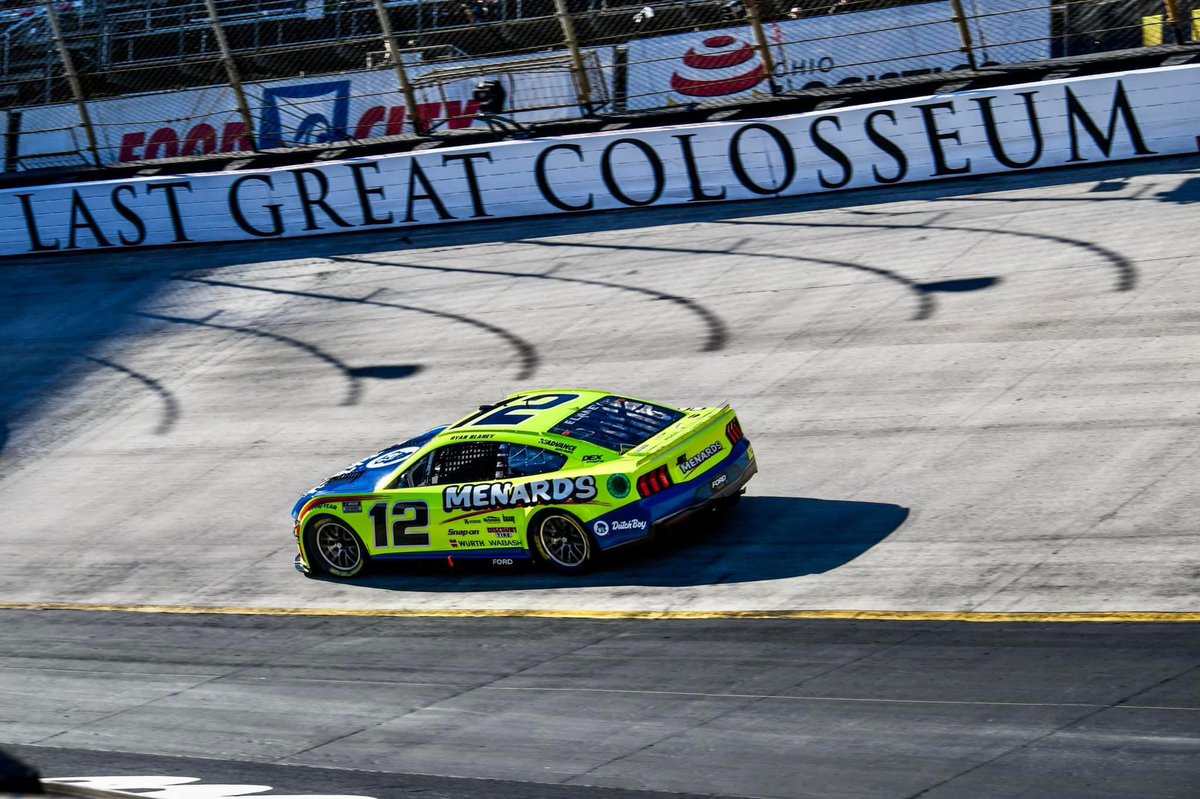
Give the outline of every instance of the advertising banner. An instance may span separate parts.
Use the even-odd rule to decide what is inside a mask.
[[[413,133],[393,69],[385,69],[244,84],[256,127],[257,150]],[[254,150],[231,88],[226,85],[113,98],[88,102],[102,158],[105,164]],[[525,71],[509,69],[521,59],[482,59],[472,61],[409,65],[409,77],[418,84],[418,110],[426,124],[440,118],[449,129],[485,124],[468,118],[479,110],[472,93],[481,76],[503,79],[508,93],[507,107],[538,109],[510,114],[519,122],[561,119],[579,115],[568,66]],[[17,156],[27,168],[81,163],[74,151],[83,138],[77,108],[73,103],[23,109]],[[449,81],[421,80],[423,76],[450,71],[462,77]]]
[[[767,24],[765,28],[775,66],[775,83],[784,92],[887,78],[950,71],[968,66],[950,2],[933,2],[910,6],[819,16]],[[767,69],[748,26],[631,41],[628,46],[628,109],[643,109],[702,102],[747,100],[770,95]],[[966,0],[977,63],[1011,63],[1049,58],[1050,16],[1048,0]]]
[[[0,192],[0,256],[272,239],[498,218],[792,196],[1047,167],[1196,152],[1200,129],[1200,66],[1182,66],[955,93],[755,121],[737,121],[498,143],[254,171],[208,173],[14,189]]]

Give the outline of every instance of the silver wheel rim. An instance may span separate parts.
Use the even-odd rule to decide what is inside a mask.
[[[341,524],[334,522],[329,522],[319,527],[316,534],[317,549],[321,557],[329,566],[341,570],[350,570],[359,564],[362,558],[362,551],[356,535]]]
[[[588,556],[590,546],[586,534],[579,525],[572,520],[565,517],[556,515],[545,519],[542,523],[539,532],[539,537],[545,555],[559,565],[566,567],[575,567],[585,562]]]

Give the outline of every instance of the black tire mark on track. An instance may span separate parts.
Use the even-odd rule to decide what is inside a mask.
[[[648,296],[654,300],[670,302],[698,316],[708,331],[702,351],[711,352],[723,349],[728,342],[728,333],[724,322],[711,310],[689,298],[648,288],[583,278],[566,277],[558,275],[515,272],[505,270],[477,269],[386,262],[354,257],[333,256],[328,260],[430,271],[544,280],[624,290]],[[525,241],[540,246],[557,246],[549,242]]]
[[[280,334],[245,326],[219,324],[210,321],[168,316],[136,311],[135,315],[150,319],[172,323],[197,326],[233,332],[268,339],[289,345],[331,366],[339,372],[348,383],[347,394],[340,405],[356,405],[361,396],[361,386],[360,377],[353,369],[337,358],[321,350],[314,345]]]
[[[764,222],[744,220],[723,220],[722,224],[820,228],[869,229],[926,230],[985,233],[1027,238],[1051,242],[1082,249],[1110,263],[1117,272],[1117,283],[1115,291],[1122,292],[1135,289],[1138,278],[1137,269],[1129,258],[1094,242],[1058,235],[982,227],[962,227],[950,225],[880,223],[822,223],[806,222],[798,223]]]
[[[767,253],[747,252],[726,252],[677,247],[659,247],[639,245],[624,245],[526,241],[526,243],[544,244],[557,247],[563,246],[572,247],[676,253],[684,254],[719,255],[733,255],[750,258],[757,258],[809,263],[848,269],[873,275],[901,285],[915,294],[917,307],[912,319],[916,321],[930,319],[936,310],[936,301],[918,282],[891,271],[854,262]]]
[[[135,380],[158,396],[163,405],[162,418],[154,431],[156,435],[165,434],[174,424],[179,416],[179,403],[172,392],[155,379],[121,365],[108,360],[91,356],[85,356],[86,360],[113,370]]]
[[[176,276],[175,280],[229,288],[337,302],[341,302],[397,309],[464,323],[497,336],[517,350],[520,362],[519,379],[526,379],[532,376],[540,363],[540,357],[532,344],[508,330],[489,323],[454,313],[438,311],[420,307],[381,301],[370,298],[356,298],[302,291],[265,287],[200,278]]]

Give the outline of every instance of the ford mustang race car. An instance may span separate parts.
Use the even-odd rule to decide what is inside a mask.
[[[484,558],[496,565],[512,565],[519,559],[538,559],[561,573],[574,574],[588,570],[603,551],[651,537],[658,530],[704,509],[735,502],[757,469],[753,451],[731,407],[679,409],[591,390],[544,390],[516,394],[445,426],[392,446],[337,473],[299,499],[293,510],[294,533],[299,552],[297,564],[302,571],[346,578],[359,574],[370,562],[399,559]]]

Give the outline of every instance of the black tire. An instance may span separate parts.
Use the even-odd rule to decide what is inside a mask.
[[[341,578],[351,578],[361,573],[370,561],[365,546],[358,536],[346,522],[334,516],[323,515],[315,518],[307,524],[305,532],[305,551],[311,569],[315,572]]]
[[[565,575],[578,575],[587,572],[594,566],[598,550],[593,540],[581,522],[572,515],[563,511],[554,510],[542,513],[533,520],[530,526],[530,544],[537,556],[552,569]]]

